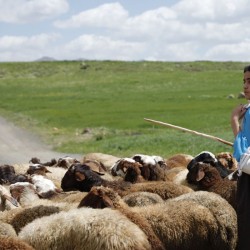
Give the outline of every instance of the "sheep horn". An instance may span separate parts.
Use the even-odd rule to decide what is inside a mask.
[[[180,130],[186,132],[192,133],[193,134],[198,135],[215,140],[230,146],[233,146],[233,143],[225,140],[218,137],[217,137],[210,135],[199,132],[192,130],[188,129],[178,126],[167,123],[146,118],[143,119],[145,120],[152,123],[165,126],[168,127],[169,127]]]

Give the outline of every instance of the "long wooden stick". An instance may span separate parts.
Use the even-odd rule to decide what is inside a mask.
[[[164,126],[169,127],[180,130],[182,131],[191,133],[197,135],[212,139],[220,142],[230,146],[233,146],[233,143],[230,142],[223,139],[221,139],[221,138],[206,134],[192,130],[178,126],[163,122],[150,119],[146,118],[143,119],[145,120],[152,123]]]

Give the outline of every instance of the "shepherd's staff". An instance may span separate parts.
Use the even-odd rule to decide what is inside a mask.
[[[145,120],[152,123],[164,126],[169,127],[183,131],[191,133],[197,135],[212,139],[223,143],[227,145],[233,146],[233,143],[230,142],[222,139],[221,138],[206,134],[192,130],[178,126],[163,122],[150,119],[146,118],[143,119]]]

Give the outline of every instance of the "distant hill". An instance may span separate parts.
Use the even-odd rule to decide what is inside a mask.
[[[46,62],[51,61],[55,61],[57,60],[51,57],[45,56],[43,57],[42,57],[34,61],[42,61]]]

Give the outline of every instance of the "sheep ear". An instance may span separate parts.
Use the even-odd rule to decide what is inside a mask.
[[[53,172],[49,171],[46,167],[45,172],[47,173],[51,173]]]
[[[16,199],[12,197],[7,195],[3,195],[4,197],[5,198],[9,201],[15,206],[18,207],[18,203]]]
[[[201,180],[205,177],[205,173],[204,170],[199,169],[196,177],[196,181],[200,181]]]

